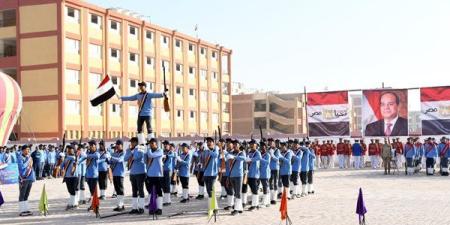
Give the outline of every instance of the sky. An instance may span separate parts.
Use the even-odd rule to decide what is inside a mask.
[[[198,24],[200,38],[232,49],[232,81],[244,83],[245,87],[283,92],[302,92],[304,86],[311,91],[380,88],[383,81],[385,86],[397,88],[449,85],[450,75],[450,1],[426,0],[279,0],[275,1],[261,0],[163,0],[87,0],[104,8],[121,7],[149,17],[151,22],[193,36],[197,35],[193,28]]]

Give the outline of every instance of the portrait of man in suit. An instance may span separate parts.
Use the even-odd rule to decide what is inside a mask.
[[[380,120],[371,123],[366,126],[365,131],[365,136],[408,136],[408,120],[405,118],[399,116],[399,109],[400,99],[398,95],[394,92],[384,92],[380,97],[380,109],[382,117]]]

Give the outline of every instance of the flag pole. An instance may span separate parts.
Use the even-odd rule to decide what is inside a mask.
[[[304,100],[305,116],[306,130],[306,134],[308,138],[309,136],[309,132],[308,117],[307,102],[307,93],[306,86],[304,86]]]

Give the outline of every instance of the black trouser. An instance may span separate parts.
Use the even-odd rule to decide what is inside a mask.
[[[230,182],[232,189],[232,190],[234,193],[234,197],[238,199],[242,198],[241,197],[242,187],[243,177],[230,177]]]
[[[137,198],[139,194],[140,199],[141,198],[145,198],[144,187],[144,182],[146,178],[146,174],[136,174],[134,175],[130,175],[130,180],[132,187],[132,196],[133,198]]]
[[[247,193],[248,189],[248,178],[246,183],[245,184],[243,180],[242,184],[242,193]]]
[[[162,188],[164,193],[170,193],[170,187],[171,183],[172,171],[166,170],[164,170],[163,173],[162,184]]]
[[[263,194],[268,194],[269,179],[268,181],[268,179],[260,179],[261,184],[263,189]]]
[[[414,165],[413,160],[414,162],[413,158],[406,158],[406,161],[407,167],[414,167]]]
[[[162,177],[148,177],[148,175],[145,181],[145,185],[148,193],[151,194],[152,194],[152,190],[154,186],[155,187],[157,195],[160,197],[164,196],[163,195],[162,186]]]
[[[212,196],[212,191],[214,183],[217,178],[216,176],[204,176],[204,180],[207,192],[207,193],[210,198],[214,196]]]
[[[32,187],[33,181],[29,180],[25,180],[20,182],[19,183],[19,192],[20,190],[19,197],[19,202],[26,201],[27,201],[30,193],[30,191]]]
[[[196,176],[198,183],[198,185],[203,187],[204,185],[205,187],[204,176],[203,178],[204,172],[202,171],[195,171],[194,173]]]
[[[91,196],[93,196],[98,182],[98,178],[86,178],[86,180],[88,184],[89,189]]]
[[[278,172],[280,171],[276,170],[271,170],[271,176],[269,180],[269,186],[270,190],[277,190],[278,184],[278,177],[279,173]]]
[[[70,195],[74,196],[76,194],[76,190],[78,185],[78,178],[76,177],[68,177],[63,179],[65,179],[66,186],[68,191]]]
[[[281,180],[280,178],[283,187],[288,188],[289,186],[289,179],[290,175],[282,175],[280,176]]]
[[[83,190],[84,192],[85,188],[85,176],[80,176],[82,177],[78,177],[78,181],[76,191]]]
[[[297,171],[293,171],[291,175],[290,180],[294,185],[298,185],[298,177],[299,173]]]
[[[308,180],[308,172],[306,171],[301,171],[300,174],[300,178],[302,185],[306,185]]]
[[[55,168],[55,164],[53,163],[49,164],[48,165],[49,169],[48,174],[49,177],[51,177],[54,169]]]
[[[188,189],[189,185],[189,177],[179,177],[182,187],[182,189]]]
[[[137,127],[138,133],[142,133],[142,127],[145,122],[146,125],[148,135],[152,133],[151,121],[151,117],[149,116],[138,116],[137,123]]]
[[[441,161],[440,162],[441,168],[448,168],[448,163],[449,159],[446,157],[441,157]]]
[[[307,183],[309,184],[313,184],[313,176],[314,172],[315,171],[311,170],[307,172]]]
[[[434,168],[435,163],[435,159],[433,158],[426,158],[426,168]]]
[[[124,189],[123,184],[124,178],[119,176],[114,176],[113,179],[114,188],[117,195],[119,195],[123,196],[124,194]]]
[[[250,187],[251,191],[253,195],[257,195],[258,193],[258,179],[256,178],[248,178],[248,184]]]
[[[99,171],[99,184],[100,190],[106,190],[107,188],[107,178],[108,180],[107,176],[108,172],[106,171]]]
[[[226,187],[227,185],[227,178],[229,177],[222,175],[220,182],[221,186]]]
[[[225,182],[225,188],[228,196],[229,194],[230,196],[233,195],[233,187],[231,183],[231,179],[230,177],[226,177],[227,180]]]

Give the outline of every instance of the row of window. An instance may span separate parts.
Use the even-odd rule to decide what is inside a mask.
[[[66,7],[66,17],[68,21],[74,22],[80,24],[80,11],[74,8]],[[99,29],[102,29],[102,17],[93,13],[89,14],[90,18],[90,25]],[[121,29],[121,23],[117,21],[113,20],[109,20],[109,27],[111,32],[120,33]],[[131,38],[139,39],[139,30],[136,26],[129,25],[129,29],[128,33]],[[169,37],[162,34],[161,41],[161,46],[168,48],[169,46]],[[146,30],[145,37],[148,41],[152,41],[154,36],[154,32]],[[175,39],[175,46],[178,50],[182,48],[182,40]],[[195,53],[195,44],[189,42],[188,50]],[[201,46],[200,51],[200,55],[206,55],[206,48]],[[212,59],[217,59],[217,52],[212,50],[211,55]]]
[[[80,70],[65,69],[65,76],[66,84],[80,84]],[[100,83],[102,75],[95,73],[89,73],[89,83],[94,85]],[[121,86],[120,78],[115,76],[111,76],[111,80],[117,90],[120,90]],[[228,95],[229,91],[229,82],[222,82],[222,94]],[[140,81],[133,79],[129,79],[129,89],[137,88],[137,83]],[[147,82],[147,88],[151,91],[155,91],[155,82]],[[183,95],[183,87],[177,86],[176,87],[175,93],[179,95]],[[189,95],[195,97],[196,90],[193,88],[189,88]],[[207,91],[201,91],[202,99],[207,99]],[[212,92],[213,100],[217,99],[217,93]],[[164,89],[162,83],[159,90]],[[206,97],[202,96],[205,95]]]
[[[81,115],[81,102],[78,100],[66,100],[65,104],[66,106],[66,115]],[[121,116],[121,108],[122,108],[120,104],[110,104],[110,112],[112,116]],[[89,115],[94,116],[102,116],[103,106],[99,106],[95,107],[89,106]],[[129,115],[138,115],[138,110],[137,106],[129,106],[128,110]],[[183,120],[184,116],[184,110],[176,110],[176,115],[177,119]],[[189,113],[189,120],[196,120],[197,116],[197,112],[190,110]],[[200,112],[200,119],[203,121],[208,121],[208,112]],[[169,120],[169,113],[161,109],[162,120],[163,119]],[[219,119],[219,113],[212,113],[212,121],[218,123]]]
[[[77,40],[66,38],[66,53],[76,54],[80,55],[80,48],[79,41]],[[95,59],[102,59],[102,46],[94,44],[89,44],[89,57]],[[109,54],[110,56],[110,60],[113,61],[120,62],[121,51],[118,49],[110,48]],[[129,52],[129,63],[132,64],[139,65],[139,54],[131,52]],[[154,64],[155,58],[148,56],[146,56],[146,66],[154,68]],[[165,60],[161,60],[161,69],[165,68],[170,73],[170,62]],[[183,64],[177,63],[175,67],[177,72],[182,73],[183,71]],[[207,70],[200,70],[200,74],[202,78],[206,77]],[[189,74],[195,74],[195,67],[189,67]],[[213,79],[217,79],[217,72],[213,71],[212,74]]]

